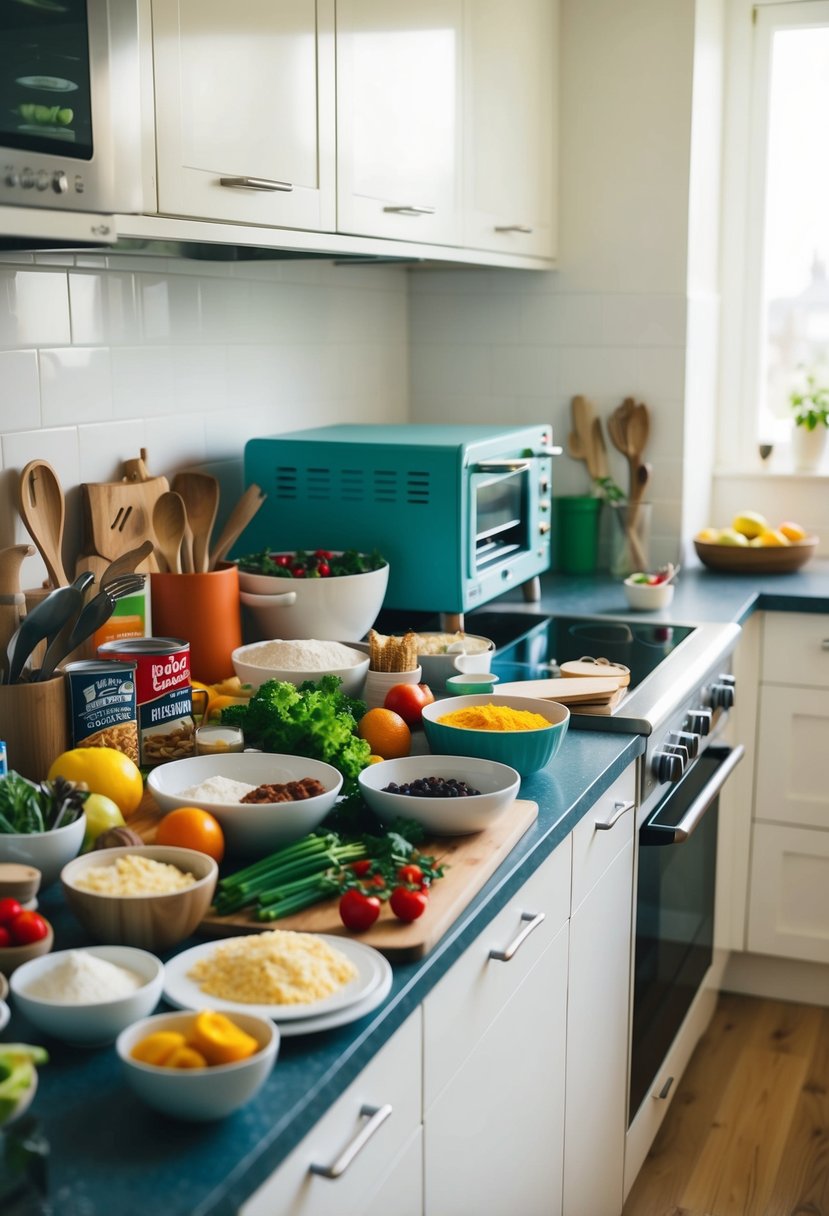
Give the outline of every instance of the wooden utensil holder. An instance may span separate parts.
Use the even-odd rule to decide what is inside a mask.
[[[56,757],[69,748],[68,709],[65,677],[61,674],[42,682],[7,684],[0,685],[0,739],[6,741],[8,768],[38,783],[46,778],[49,767]]]

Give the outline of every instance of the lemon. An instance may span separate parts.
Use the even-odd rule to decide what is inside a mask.
[[[696,534],[696,540],[705,543],[717,543],[719,538],[719,529],[711,527],[706,527]]]
[[[716,540],[720,544],[725,544],[737,546],[747,546],[749,541],[746,535],[732,528],[721,529]]]
[[[53,762],[47,775],[50,781],[59,775],[72,782],[85,783],[91,792],[104,795],[116,804],[124,816],[128,816],[138,808],[143,796],[143,782],[140,771],[130,758],[116,749],[104,747],[79,747],[64,752]]]
[[[758,538],[759,545],[763,547],[771,547],[788,546],[790,543],[789,539],[779,530],[767,529],[762,532]]]
[[[758,512],[750,511],[743,511],[736,515],[732,521],[731,526],[733,530],[751,540],[770,528],[765,517]]]

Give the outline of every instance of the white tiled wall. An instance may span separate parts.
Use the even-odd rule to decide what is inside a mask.
[[[225,513],[242,487],[242,453],[247,438],[337,421],[404,421],[408,411],[408,311],[406,274],[398,268],[338,266],[325,262],[210,263],[92,255],[0,257],[0,547],[29,540],[13,506],[18,472],[30,459],[41,458],[54,465],[67,494],[65,558],[71,569],[80,536],[78,483],[118,478],[120,462],[147,448],[150,473],[168,475],[185,466],[206,465],[221,478]],[[37,585],[44,576],[39,557],[26,560],[22,573],[25,586]]]

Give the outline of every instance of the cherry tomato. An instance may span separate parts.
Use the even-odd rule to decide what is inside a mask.
[[[8,926],[23,910],[22,906],[18,900],[12,897],[5,897],[0,900],[0,926]]]
[[[362,859],[351,863],[349,867],[356,876],[361,877],[368,874],[372,865],[372,861],[369,859]]]
[[[355,932],[361,932],[367,930],[378,918],[381,908],[380,900],[375,896],[369,896],[355,889],[344,892],[339,902],[339,911],[340,917],[345,927]]]
[[[315,552],[315,556],[326,560],[330,560],[333,555],[333,551],[322,549],[316,549]]]
[[[11,934],[8,928],[4,926],[0,926],[0,948],[5,948],[10,946],[13,944]]]
[[[405,684],[401,683],[391,687],[387,693],[383,704],[385,708],[397,713],[410,727],[417,726],[421,723],[423,708],[434,701],[434,696],[427,684]]]
[[[295,578],[302,578],[306,577],[307,570],[304,566],[296,566],[292,568],[291,574]]]
[[[275,564],[280,567],[288,567],[291,562],[291,555],[287,554],[279,554],[275,555],[271,555]]]
[[[331,572],[330,566],[324,561],[320,561],[317,567],[317,573],[322,577],[326,577],[330,576]]]
[[[412,890],[403,886],[398,886],[393,891],[390,898],[390,905],[393,912],[398,919],[409,922],[413,921],[420,917],[426,909],[428,902],[428,896],[424,890]]]
[[[424,881],[424,873],[420,866],[413,863],[409,863],[400,867],[397,872],[397,876],[400,882],[404,884],[410,884],[416,886],[421,886]]]
[[[20,945],[30,944],[41,940],[48,935],[48,927],[46,921],[36,912],[23,910],[14,920],[9,928],[15,944]]]

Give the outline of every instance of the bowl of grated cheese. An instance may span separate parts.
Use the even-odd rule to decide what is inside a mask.
[[[256,642],[236,648],[231,656],[236,674],[242,682],[257,687],[270,679],[299,685],[307,681],[318,681],[325,673],[337,676],[341,682],[340,692],[356,698],[361,695],[369,665],[369,657],[361,651],[334,640],[302,639],[274,639]]]
[[[79,856],[65,866],[61,873],[61,884],[69,908],[93,939],[101,942],[132,946],[151,951],[160,951],[175,945],[193,933],[207,913],[213,898],[218,876],[218,865],[209,855],[194,850],[171,846],[143,845],[100,850]]]

